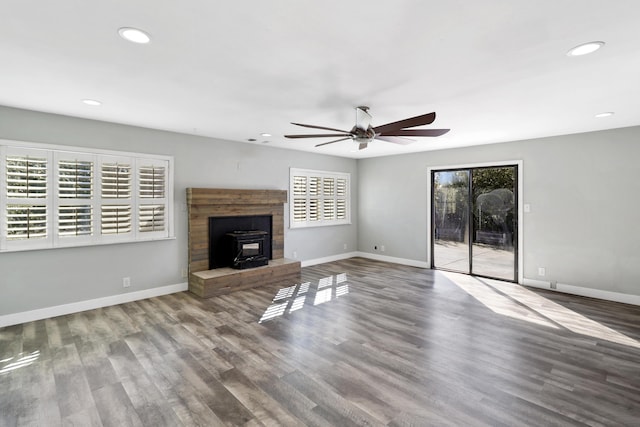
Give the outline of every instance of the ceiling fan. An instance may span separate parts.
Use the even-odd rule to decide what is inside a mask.
[[[433,123],[436,117],[436,113],[434,112],[398,121],[375,127],[371,127],[370,123],[372,116],[368,113],[369,107],[365,106],[358,106],[356,109],[356,124],[350,131],[346,131],[332,128],[298,123],[291,122],[295,125],[309,128],[340,132],[338,133],[312,134],[284,135],[287,138],[316,138],[339,137],[339,139],[318,144],[314,147],[322,146],[350,139],[359,144],[359,150],[365,149],[369,143],[375,139],[381,140],[393,143],[405,145],[415,141],[406,137],[437,137],[446,133],[451,129],[406,129]]]

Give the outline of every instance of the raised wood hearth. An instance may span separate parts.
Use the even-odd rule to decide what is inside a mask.
[[[287,190],[255,190],[188,188],[187,193],[189,244],[189,290],[199,296],[206,297],[228,293],[237,290],[281,282],[288,283],[299,279],[301,270],[300,261],[284,259],[284,204],[287,200]],[[238,216],[245,215],[272,215],[272,259],[267,266],[244,270],[236,270],[229,268],[209,269],[209,256],[208,225],[209,217]]]
[[[193,293],[204,298],[226,294],[235,291],[276,283],[282,283],[284,287],[300,281],[300,262],[284,258],[269,261],[269,266],[263,266],[245,270],[241,270],[230,268],[220,268],[198,272],[192,274],[189,283],[189,290]]]

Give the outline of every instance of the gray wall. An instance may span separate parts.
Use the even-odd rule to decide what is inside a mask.
[[[293,230],[285,229],[285,256],[291,258],[294,250],[302,261],[329,257],[356,250],[422,262],[427,262],[427,168],[508,160],[523,160],[524,202],[531,204],[531,213],[524,214],[524,277],[640,296],[640,227],[638,223],[640,181],[637,177],[637,160],[640,156],[640,127],[483,146],[361,160],[355,160],[225,141],[9,108],[0,107],[0,138],[34,142],[170,155],[175,156],[175,240],[9,253],[0,253],[0,315],[8,314],[186,282],[180,272],[187,264],[187,218],[184,209],[186,187],[256,188],[288,189],[288,167],[352,172],[352,225]],[[132,278],[132,288],[122,289],[122,276]],[[538,266],[546,266],[547,274],[544,279],[537,276]],[[385,245],[385,252],[373,251],[373,245]]]
[[[9,314],[186,282],[180,271],[187,266],[187,221],[185,188],[195,187],[257,189],[288,189],[289,167],[345,172],[352,173],[352,211],[353,225],[288,230],[288,205],[285,205],[285,256],[291,258],[294,250],[301,261],[333,256],[356,249],[357,241],[357,160],[213,139],[10,108],[0,106],[0,139],[4,139],[146,153],[170,155],[175,156],[175,240],[133,243],[115,245],[5,253],[0,253],[0,315]],[[122,277],[131,277],[132,286],[126,289],[122,287]],[[346,242],[348,250],[342,249]]]
[[[506,143],[363,160],[359,161],[359,207],[361,214],[358,224],[359,251],[413,260],[427,262],[427,167],[432,167],[511,160],[523,160],[523,202],[531,205],[531,212],[523,215],[524,227],[524,279],[555,281],[565,284],[640,296],[640,183],[638,162],[640,158],[640,127],[613,130]],[[537,267],[546,267],[546,276],[542,278],[537,275]],[[383,245],[386,250],[383,254],[373,249],[374,245]]]

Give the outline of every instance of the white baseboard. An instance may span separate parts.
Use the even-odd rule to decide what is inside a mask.
[[[640,295],[634,295],[615,292],[578,286],[561,283],[556,283],[556,289],[551,289],[550,282],[524,278],[522,285],[559,292],[593,298],[634,305],[640,305]]]
[[[358,252],[357,256],[370,259],[409,266],[421,268],[430,268],[429,264],[425,261],[421,261],[401,258],[393,257],[382,255],[365,252]]]
[[[188,283],[184,282],[179,284],[126,293],[105,297],[72,303],[17,313],[0,316],[0,327],[4,327],[68,314],[135,301],[188,290]]]
[[[425,262],[414,260],[393,257],[363,252],[359,252],[352,252],[304,261],[301,262],[301,266],[305,267],[336,261],[357,257],[365,258],[398,264],[422,268],[429,268],[429,265]]]
[[[326,257],[309,260],[301,261],[301,267],[306,267],[340,260],[352,258],[358,256],[358,252],[350,252]]]

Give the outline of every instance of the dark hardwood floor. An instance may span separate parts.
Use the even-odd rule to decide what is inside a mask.
[[[190,426],[195,425],[282,426],[299,425],[322,426],[567,426],[582,425],[599,426],[640,426],[640,307],[527,289],[516,285],[355,258],[303,269],[303,284],[284,283],[204,300],[186,292],[0,329],[0,426]]]

